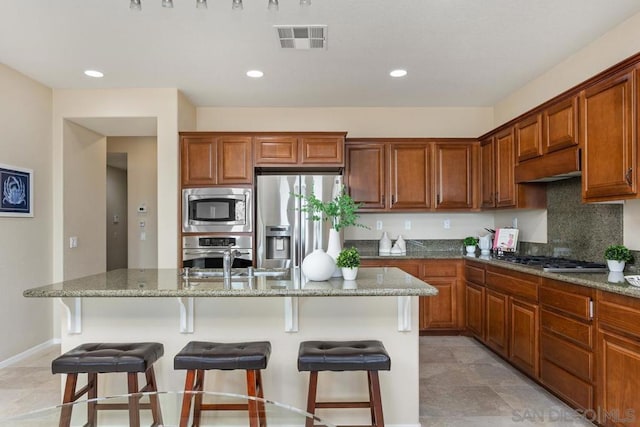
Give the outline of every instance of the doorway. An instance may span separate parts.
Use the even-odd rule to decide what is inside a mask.
[[[128,268],[128,192],[127,181],[128,177],[127,170],[127,153],[121,153],[107,152],[106,183],[106,252],[107,255],[106,266],[107,271],[123,268]]]

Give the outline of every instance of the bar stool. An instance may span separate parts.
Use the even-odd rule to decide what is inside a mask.
[[[180,427],[187,427],[191,410],[192,392],[203,392],[205,370],[246,370],[247,395],[262,399],[264,396],[261,375],[261,370],[266,369],[271,350],[270,342],[256,342],[222,343],[191,341],[174,357],[174,370],[187,370],[183,400],[181,412]],[[198,393],[195,397],[193,416],[193,426],[198,427],[200,423],[201,411],[230,410],[248,410],[250,427],[266,427],[265,405],[263,400],[248,399],[246,403],[230,403],[202,404],[202,394]]]
[[[73,405],[70,404],[86,393],[88,399],[97,399],[98,374],[122,372],[127,373],[128,381],[128,394],[134,394],[148,392],[157,392],[157,385],[153,365],[165,352],[162,343],[147,342],[143,343],[89,343],[83,344],[65,353],[52,361],[52,374],[66,374],[66,383],[62,404],[70,403],[62,408],[59,423],[60,427],[66,427],[70,425]],[[92,402],[88,403],[88,418],[86,426],[92,427],[97,425],[97,410],[112,409],[129,409],[129,425],[133,427],[140,427],[140,409],[151,409],[154,426],[158,426],[163,424],[160,406],[157,395],[150,395],[150,404],[140,404],[141,395],[131,395],[127,404],[109,404]],[[77,378],[79,373],[88,373],[88,384],[76,393]],[[138,379],[137,374],[142,372],[146,375],[146,384],[142,389],[138,389]]]
[[[372,427],[384,427],[383,413],[378,370],[390,370],[391,359],[381,341],[374,340],[365,340],[361,341],[308,341],[300,343],[298,359],[298,371],[310,371],[310,375],[307,402],[307,412],[314,415],[317,408],[370,408],[371,422]],[[361,402],[352,401],[346,402],[317,402],[317,392],[318,371],[367,371],[368,381],[369,401]],[[306,427],[314,426],[313,419],[309,418],[306,421]]]

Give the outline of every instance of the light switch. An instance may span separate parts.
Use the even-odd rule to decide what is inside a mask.
[[[119,222],[119,215],[114,215],[113,218],[113,222],[114,224],[118,224]]]
[[[69,247],[72,248],[77,248],[78,244],[78,237],[76,236],[71,236],[69,240]]]
[[[139,221],[139,226],[140,228],[144,228],[146,224],[144,220],[140,220],[142,221]]]

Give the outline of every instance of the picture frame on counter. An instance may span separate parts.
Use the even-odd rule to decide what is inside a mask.
[[[33,202],[33,170],[31,169],[8,165],[0,163],[0,217],[34,217]]]

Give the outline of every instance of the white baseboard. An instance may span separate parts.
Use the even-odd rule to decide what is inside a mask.
[[[60,344],[61,340],[59,339],[52,339],[37,345],[27,350],[0,362],[0,368],[4,368],[14,364],[27,358],[33,355],[43,351],[56,344]]]

